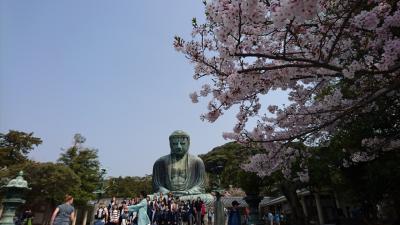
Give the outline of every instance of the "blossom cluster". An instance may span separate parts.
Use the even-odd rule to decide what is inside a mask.
[[[335,133],[338,125],[361,113],[367,113],[378,110],[373,103],[389,94],[399,96],[400,82],[400,3],[386,0],[356,1],[334,0],[330,1],[316,0],[274,0],[270,1],[248,0],[215,0],[205,3],[206,23],[193,25],[192,40],[186,41],[179,37],[175,38],[174,45],[177,51],[182,52],[194,66],[194,79],[209,77],[210,83],[202,87],[200,91],[189,94],[195,104],[201,98],[210,98],[207,112],[200,118],[213,122],[234,105],[239,105],[239,110],[233,132],[224,133],[224,137],[242,142],[258,143],[266,152],[251,158],[251,162],[243,167],[247,170],[256,172],[261,176],[267,176],[278,169],[288,176],[291,174],[291,164],[305,159],[311,155],[301,149],[293,150],[290,143],[300,141],[308,146],[328,141]],[[260,97],[276,90],[287,91],[290,104],[284,105],[271,105],[266,102],[261,102]],[[358,161],[372,160],[372,154],[357,153],[349,160]],[[248,127],[249,118],[254,118],[259,122],[253,129]],[[308,180],[304,172],[298,172],[298,178]],[[398,140],[385,140],[389,143],[398,143]]]

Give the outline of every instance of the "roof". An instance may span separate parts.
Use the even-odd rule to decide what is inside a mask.
[[[281,203],[287,201],[286,197],[282,196],[278,196],[280,197],[273,198],[263,204],[261,203],[260,202],[260,206],[267,206],[276,204]],[[310,195],[310,191],[305,189],[301,189],[303,190],[298,190],[296,191],[298,196]]]

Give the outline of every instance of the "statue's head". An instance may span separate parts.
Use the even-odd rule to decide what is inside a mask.
[[[190,143],[190,139],[189,135],[186,132],[179,130],[175,131],[169,136],[169,137],[171,152],[171,154],[176,156],[180,157],[186,154],[188,151]]]

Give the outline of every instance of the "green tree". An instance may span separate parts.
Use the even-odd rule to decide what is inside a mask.
[[[68,167],[59,163],[58,164],[49,162],[45,163],[36,162],[27,160],[21,163],[10,166],[7,170],[2,170],[0,175],[12,179],[16,177],[19,171],[24,171],[24,177],[28,182],[28,186],[32,189],[27,192],[25,206],[29,207],[35,210],[44,207],[48,210],[45,214],[49,215],[56,205],[61,204],[64,200],[65,193],[66,194],[76,193],[80,186],[80,178]]]
[[[152,177],[150,176],[138,177],[137,176],[133,177],[128,176],[126,177],[120,177],[122,176],[115,178],[111,178],[108,180],[108,184],[109,188],[107,189],[106,196],[111,197],[116,196],[114,197],[128,198],[135,197],[139,196],[141,190],[142,191],[146,191],[147,193],[151,193],[152,189]]]
[[[387,97],[376,102],[377,111],[367,112],[352,117],[348,117],[348,121],[338,125],[337,132],[325,146],[312,149],[312,156],[309,161],[310,177],[310,186],[320,188],[329,187],[342,194],[344,198],[357,204],[361,204],[368,208],[372,215],[375,215],[376,205],[384,201],[386,205],[391,205],[393,209],[397,210],[397,214],[400,215],[400,200],[399,196],[400,174],[400,167],[399,163],[400,158],[399,147],[392,142],[382,141],[382,140],[399,138],[400,130],[400,109],[397,104],[391,104],[396,101],[396,96],[387,95]],[[372,143],[368,142],[373,139]]]
[[[32,205],[39,204],[45,202],[49,203],[53,208],[58,204],[63,203],[65,194],[69,194],[76,193],[79,189],[81,185],[80,179],[68,166],[58,163],[50,163],[52,162],[44,163],[33,162],[28,164],[27,164],[24,171],[26,171],[26,178],[29,184],[32,189],[28,194],[27,198],[27,202]]]
[[[33,133],[27,133],[20,131],[11,130],[6,134],[0,132],[0,168],[9,167],[9,166],[24,162],[28,159],[27,156],[29,152],[42,143],[42,140],[39,138],[34,136]]]
[[[73,193],[75,197],[75,201],[77,205],[86,205],[87,201],[95,198],[95,195],[93,193],[97,187],[100,181],[100,163],[98,159],[98,150],[89,148],[83,146],[83,143],[87,140],[81,135],[77,133],[74,137],[74,142],[72,146],[64,151],[60,156],[61,157],[57,160],[68,167],[79,177],[80,181],[80,185],[79,190]]]
[[[221,183],[222,187],[226,188],[230,185],[241,188],[249,195],[259,195],[278,196],[283,194],[287,197],[288,201],[292,208],[292,214],[295,221],[305,220],[304,216],[302,216],[302,210],[300,202],[297,196],[296,190],[305,186],[306,184],[299,181],[287,180],[280,171],[276,171],[270,176],[261,178],[254,173],[245,171],[240,166],[246,163],[249,157],[253,156],[261,152],[262,150],[255,148],[243,146],[235,142],[231,142],[220,146],[216,147],[209,152],[200,156],[203,160],[210,180],[209,191],[215,182],[216,177],[212,169],[219,165],[223,166],[223,170],[221,174]],[[293,177],[297,176],[296,172],[300,171],[300,167],[299,162],[294,162],[292,170]],[[305,148],[305,146],[299,143],[294,143],[292,144],[299,148]]]
[[[260,193],[265,194],[264,188],[266,190],[265,186],[268,186],[264,179],[256,178],[253,173],[249,173],[241,169],[240,165],[246,162],[249,157],[256,154],[260,152],[260,149],[251,148],[241,145],[236,142],[230,142],[223,145],[214,148],[206,154],[200,155],[205,165],[206,170],[209,180],[207,189],[210,191],[217,182],[216,177],[217,179],[214,169],[218,166],[222,166],[222,169],[220,177],[221,181],[221,186],[226,189],[230,186],[242,188],[245,192]]]

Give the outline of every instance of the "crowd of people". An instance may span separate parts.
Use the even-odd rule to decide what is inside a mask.
[[[145,204],[147,204],[146,211],[147,216],[151,225],[214,225],[214,212],[213,207],[207,208],[206,204],[199,197],[197,200],[187,201],[180,200],[177,196],[176,199],[171,192],[166,196],[161,193],[151,196],[147,196],[146,199]],[[114,196],[108,204],[102,203],[100,204],[95,216],[96,220],[95,225],[142,225],[138,221],[139,216],[135,211],[129,210],[131,206],[139,204],[142,200],[141,198],[136,198],[121,200],[119,203]],[[233,200],[231,209],[225,211],[226,223],[228,225],[244,225],[249,224],[249,208],[239,209],[239,203]],[[286,218],[280,210],[267,209],[262,218],[266,225],[281,225],[286,224]]]
[[[171,193],[165,196],[161,193],[158,195],[149,196],[142,192],[139,197],[117,201],[114,196],[108,204],[100,203],[95,213],[95,221],[94,225],[214,225],[214,211],[213,207],[207,207],[205,203],[200,198],[190,201],[188,200],[184,201],[174,197]],[[50,221],[50,225],[70,225],[75,217],[73,203],[73,197],[66,194],[64,203],[58,206],[54,211]],[[249,225],[249,208],[239,208],[240,203],[233,201],[230,210],[224,209],[226,221],[225,225]],[[266,209],[263,219],[266,225],[286,225],[285,218],[279,210],[274,210]],[[32,212],[29,208],[22,215],[21,219],[15,222],[16,225],[32,225],[32,220],[33,216]]]
[[[205,225],[205,219],[206,213],[209,221],[211,224],[213,217],[213,210],[211,209],[207,211],[205,203],[198,197],[197,200],[187,201],[181,201],[178,197],[174,197],[172,193],[170,193],[166,196],[161,193],[157,195],[149,196],[146,197],[147,207],[147,215],[150,221],[151,225]],[[118,202],[114,196],[108,204],[101,203],[95,214],[96,224],[94,225],[102,225],[106,224],[111,225],[138,225],[138,213],[135,211],[129,210],[129,207],[137,204],[142,200],[138,198],[126,199]]]
[[[276,209],[271,208],[267,208],[264,213],[263,217],[263,221],[264,221],[266,225],[282,225],[287,224],[287,219],[285,215],[284,216],[284,212]]]

